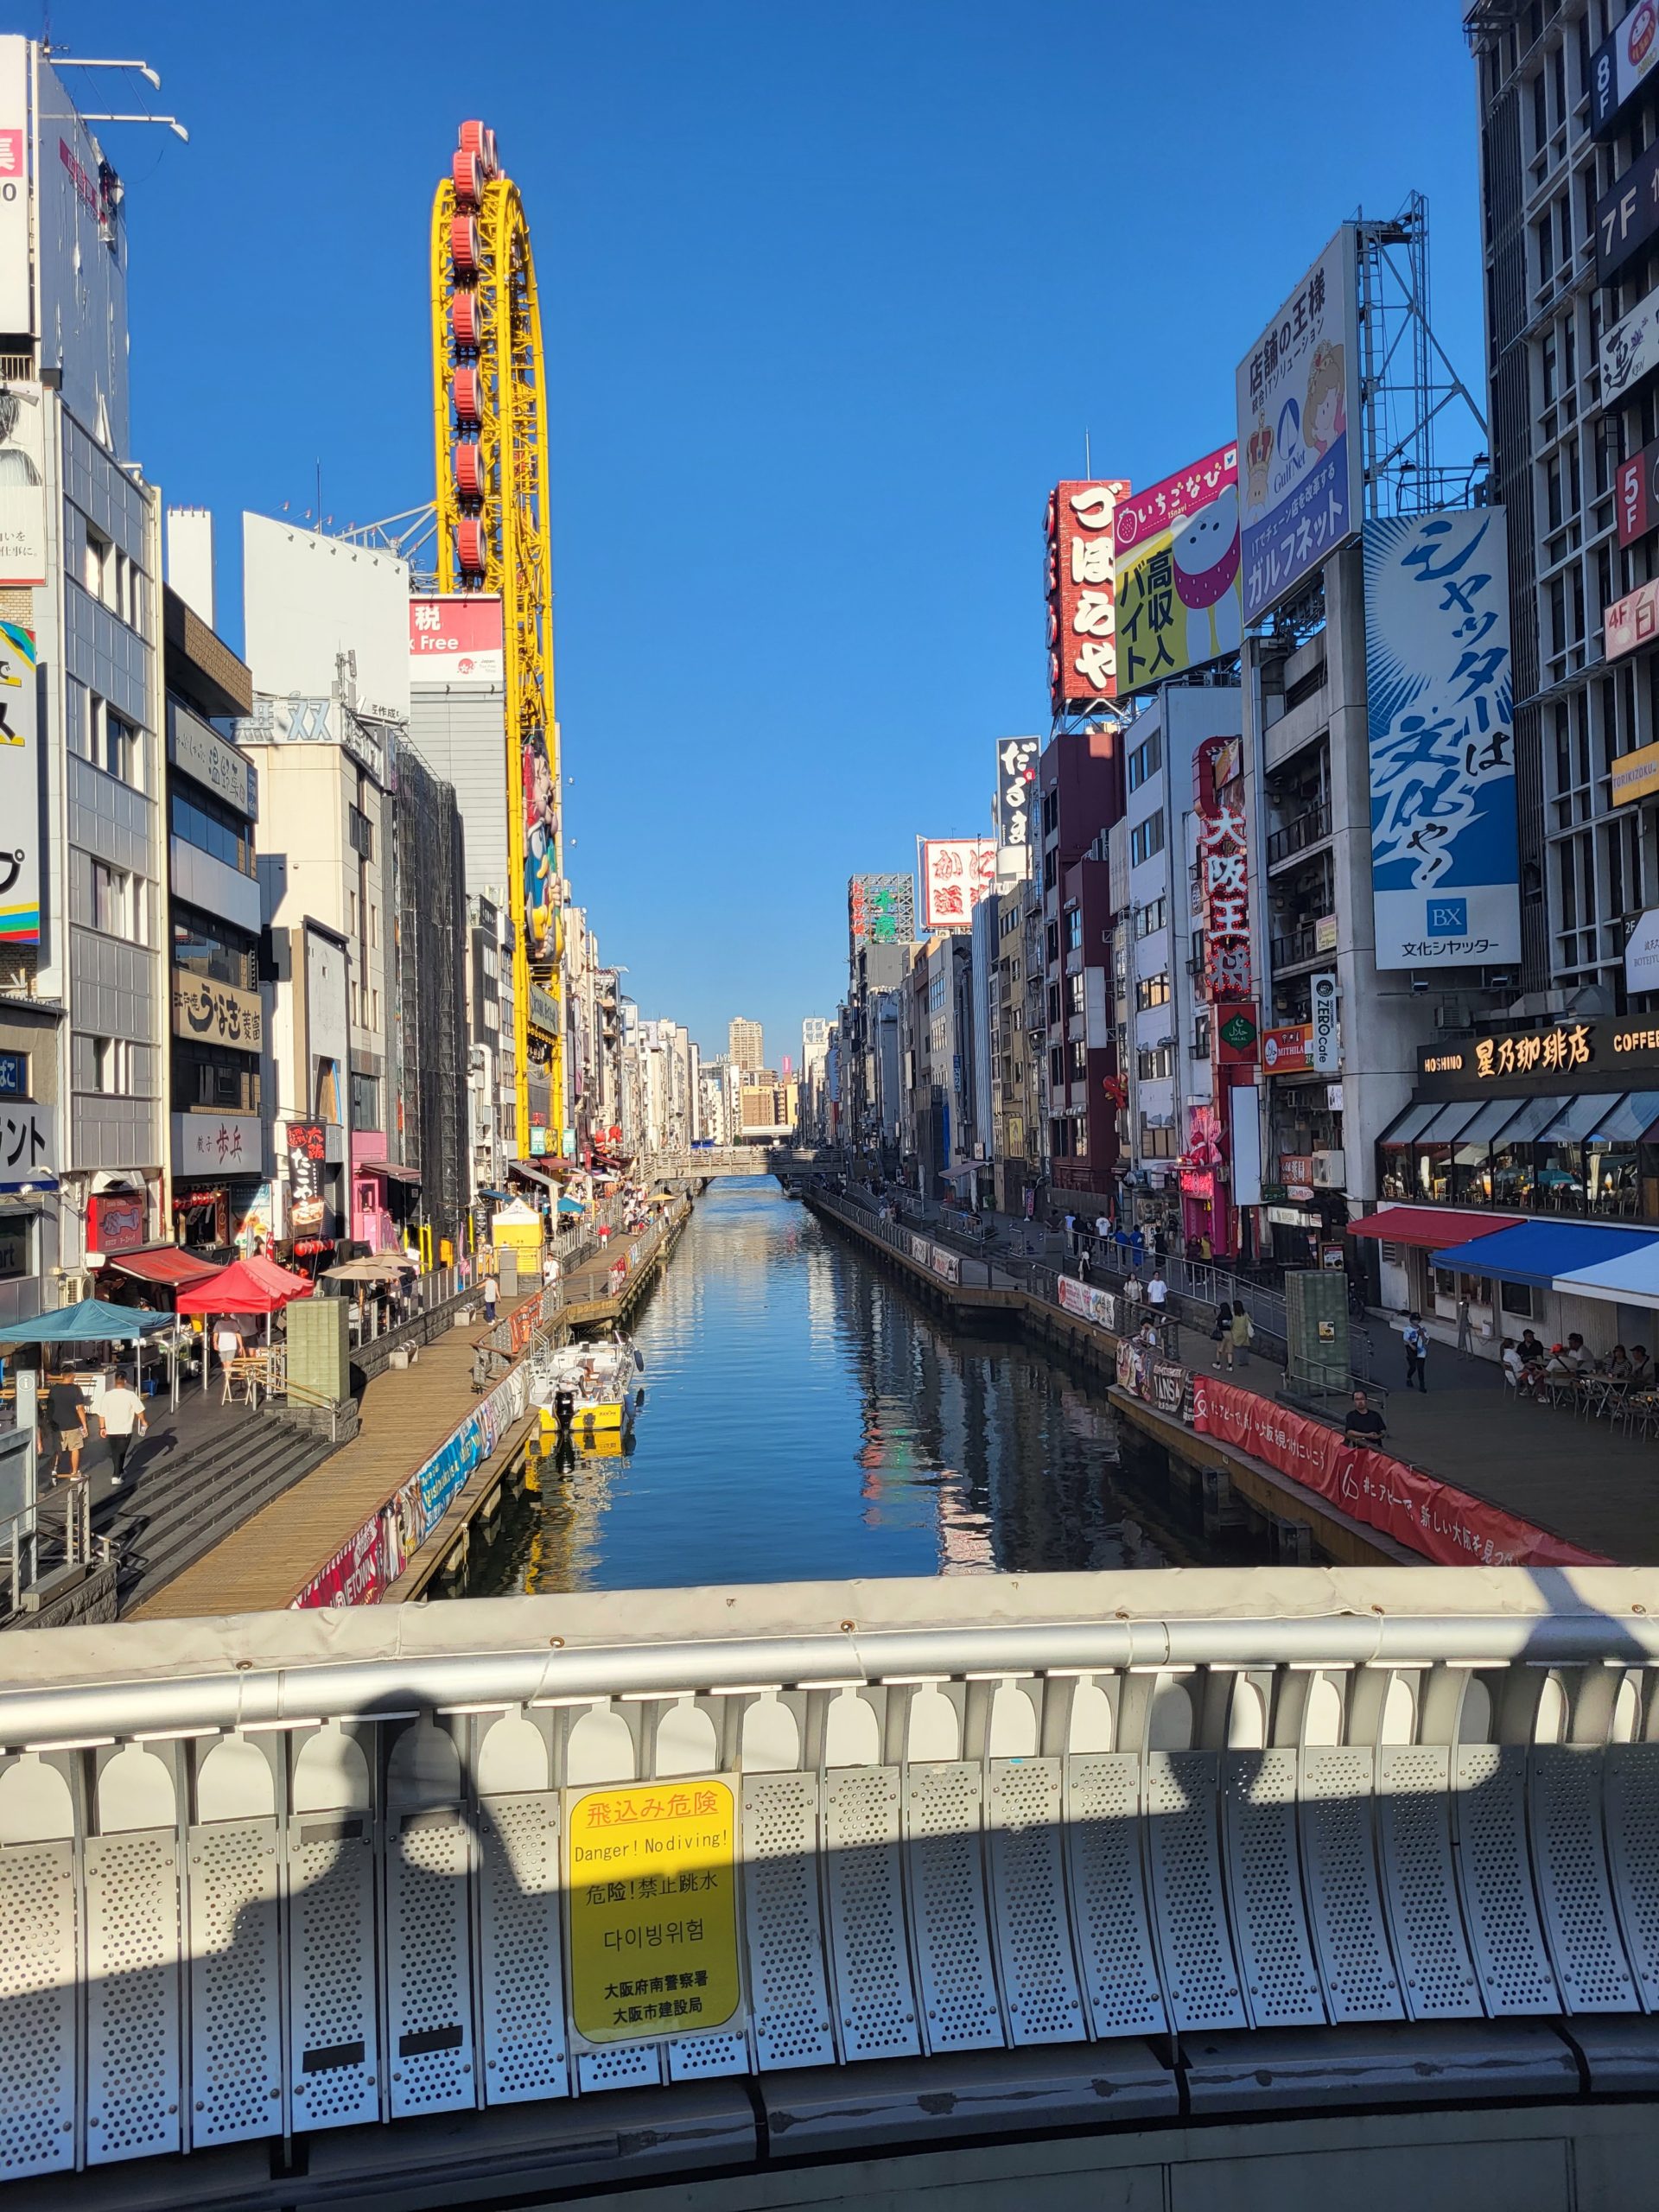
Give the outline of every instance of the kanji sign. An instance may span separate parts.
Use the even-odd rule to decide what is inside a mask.
[[[1605,621],[1605,658],[1611,662],[1653,644],[1659,636],[1659,578],[1643,584],[1607,608]]]
[[[996,846],[990,839],[920,840],[922,894],[922,927],[925,933],[969,928],[974,908],[995,885]]]
[[[1592,1064],[1590,1030],[1582,1022],[1544,1031],[1478,1039],[1474,1046],[1474,1072],[1478,1079],[1500,1077],[1564,1073]]]
[[[326,1156],[326,1129],[321,1122],[288,1122],[285,1140],[289,1166],[289,1219],[290,1234],[329,1236],[327,1205],[323,1196],[323,1176]]]
[[[1037,795],[1038,765],[1042,741],[1032,736],[1001,740],[997,745],[997,842],[1001,848],[1025,849],[1034,842],[1030,821]]]
[[[849,924],[851,949],[855,951],[859,942],[897,943],[912,941],[915,935],[914,880],[907,874],[862,874],[851,877],[849,883]]]
[[[1241,638],[1236,443],[1218,449],[1146,492],[1118,501],[1114,523],[1119,687],[1125,694],[1239,652]]]
[[[1358,529],[1362,514],[1362,460],[1358,434],[1357,258],[1355,228],[1346,224],[1330,242],[1241,362],[1236,373],[1237,443],[1247,473],[1241,507],[1244,621],[1252,622],[1295,588]]]
[[[1055,716],[1117,696],[1114,524],[1116,503],[1131,491],[1127,480],[1061,482],[1050,495],[1046,514],[1048,629],[1051,702]]]
[[[735,1786],[731,1779],[715,1776],[565,1793],[566,1888],[572,2020],[577,2034],[594,2045],[683,2036],[728,2024],[742,2005],[735,1890]]]
[[[251,1052],[259,1052],[264,1042],[263,1005],[258,994],[205,977],[193,971],[175,967],[172,973],[173,1031],[176,1036],[231,1046]]]
[[[1501,508],[1482,507],[1374,518],[1364,525],[1364,558],[1373,903],[1378,969],[1495,963],[1520,958],[1519,865],[1505,514]]]
[[[505,683],[505,655],[502,603],[499,595],[480,594],[410,596],[410,681],[414,683],[487,687]]]
[[[1623,108],[1641,88],[1649,70],[1659,61],[1659,6],[1655,0],[1639,0],[1594,54],[1590,73],[1592,132],[1599,138],[1611,135]]]
[[[49,1109],[36,1105],[19,1103],[0,1108],[0,1189],[16,1190],[24,1182],[48,1183],[52,1179]]]
[[[1232,1002],[1249,998],[1252,987],[1245,816],[1242,805],[1217,801],[1197,812],[1198,856],[1205,936],[1205,976],[1211,998]]]

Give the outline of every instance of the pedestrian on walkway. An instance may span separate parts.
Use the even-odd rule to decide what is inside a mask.
[[[1426,1374],[1429,1340],[1422,1325],[1420,1314],[1410,1313],[1403,1338],[1406,1357],[1406,1388],[1410,1389],[1414,1382],[1423,1395],[1427,1393]]]
[[[98,1407],[101,1435],[108,1443],[112,1471],[112,1485],[122,1486],[128,1452],[130,1447],[135,1427],[141,1436],[147,1435],[148,1424],[140,1396],[117,1371],[112,1373]]]
[[[1231,1371],[1236,1366],[1241,1370],[1248,1367],[1249,1349],[1254,1335],[1253,1323],[1248,1312],[1242,1304],[1233,1310],[1226,1347],[1228,1369]]]
[[[1160,1265],[1154,1264],[1154,1271],[1146,1287],[1146,1296],[1148,1305],[1155,1309],[1160,1310],[1166,1306],[1168,1296],[1168,1287]]]
[[[1129,1239],[1132,1264],[1135,1270],[1138,1274],[1146,1255],[1146,1243],[1144,1232],[1137,1223]]]
[[[1090,1253],[1086,1246],[1080,1245],[1077,1255],[1076,1273],[1078,1281],[1086,1283],[1089,1278],[1090,1265]]]
[[[495,1318],[499,1295],[499,1287],[498,1278],[493,1274],[485,1276],[482,1287],[482,1294],[486,1322],[493,1323]]]
[[[71,1377],[65,1376],[50,1382],[44,1395],[45,1410],[41,1430],[41,1456],[49,1456],[53,1475],[58,1477],[58,1460],[65,1448],[70,1457],[69,1481],[79,1478],[81,1452],[88,1436],[86,1396]]]
[[[1064,1217],[1064,1227],[1068,1252],[1075,1253],[1077,1246],[1077,1225],[1075,1215],[1068,1211]]]
[[[1109,1217],[1103,1211],[1096,1218],[1095,1224],[1095,1233],[1097,1240],[1103,1243],[1110,1235],[1111,1224]]]
[[[1471,1316],[1471,1300],[1465,1291],[1458,1300],[1456,1312],[1457,1337],[1456,1348],[1460,1359],[1468,1360],[1473,1357],[1472,1328]]]
[[[1232,1309],[1229,1302],[1224,1301],[1217,1307],[1215,1321],[1211,1332],[1211,1340],[1215,1346],[1213,1365],[1216,1371],[1219,1371],[1222,1365],[1224,1344],[1230,1342],[1232,1317]]]
[[[1351,1407],[1346,1416],[1343,1440],[1344,1444],[1376,1448],[1381,1445],[1387,1432],[1381,1412],[1370,1408],[1365,1390],[1356,1389]]]
[[[549,1252],[543,1259],[542,1272],[544,1287],[550,1287],[557,1285],[560,1274],[560,1263],[554,1253]]]

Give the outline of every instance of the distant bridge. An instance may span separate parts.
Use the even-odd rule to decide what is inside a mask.
[[[659,1180],[677,1180],[714,1176],[762,1176],[787,1171],[794,1162],[794,1155],[786,1148],[756,1144],[696,1150],[649,1158],[642,1163],[640,1173],[647,1172]],[[804,1169],[809,1162],[804,1156],[799,1163]]]
[[[247,2208],[478,2201],[671,2182],[683,2207],[802,2203],[789,2167],[823,2159],[811,2202],[1034,2202],[1033,2177],[1067,2174],[1066,2202],[1208,2202],[1215,2165],[1263,2164],[1228,2203],[1284,2204],[1284,2154],[1305,2155],[1363,2212],[1455,2164],[1460,2188],[1507,2178],[1515,2206],[1611,2207],[1659,2150],[1659,1574],[1430,1569],[1044,1575],[556,1597],[25,1633],[5,1638],[0,1704],[0,2002],[7,2093],[0,2106],[0,2171],[10,2179],[149,2158],[143,2201]],[[731,1802],[738,1883],[635,1876],[638,1824]],[[113,2177],[31,2193],[30,2207],[126,2202]],[[619,1900],[615,1953],[575,1948],[577,1916]],[[600,1986],[621,2039],[582,2042],[575,2006]],[[563,1872],[579,1815],[607,1877]],[[699,1948],[697,1972],[660,1971],[658,1942]],[[603,1820],[572,1793],[613,1789]],[[1575,2193],[1551,2184],[1576,2145]]]

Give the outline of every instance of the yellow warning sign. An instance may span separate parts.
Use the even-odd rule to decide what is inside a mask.
[[[566,1883],[573,2019],[577,2033],[593,2044],[677,2036],[727,2024],[741,2005],[735,1886],[735,1789],[728,1779],[709,1777],[565,1793]]]

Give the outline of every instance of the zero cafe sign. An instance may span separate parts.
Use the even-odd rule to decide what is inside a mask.
[[[1643,1017],[1604,1017],[1562,1023],[1541,1029],[1498,1033],[1452,1047],[1423,1048],[1419,1054],[1419,1090],[1430,1096],[1470,1096],[1490,1086],[1511,1085],[1518,1090],[1562,1083],[1567,1090],[1615,1089],[1627,1071],[1659,1070],[1659,1021]]]

